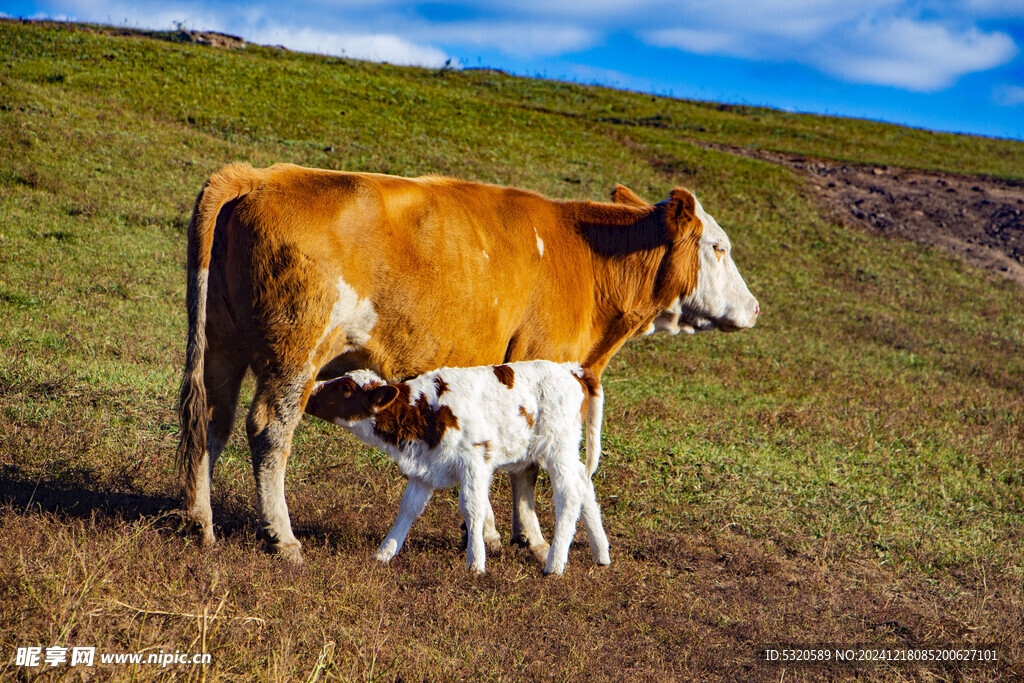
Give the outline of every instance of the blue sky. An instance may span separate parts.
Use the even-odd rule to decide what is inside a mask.
[[[423,66],[493,67],[519,74],[606,85],[680,97],[882,120],[930,129],[1024,139],[1024,0],[594,0],[571,2],[556,0],[436,0],[429,2],[401,2],[389,0],[326,0],[298,3],[257,0],[113,0],[0,0],[0,12],[15,17],[45,17],[161,29],[177,25],[236,34],[256,43],[280,45],[296,50]]]

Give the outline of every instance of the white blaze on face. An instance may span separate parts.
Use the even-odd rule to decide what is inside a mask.
[[[751,295],[732,258],[731,244],[725,232],[697,201],[696,214],[703,225],[703,233],[698,246],[698,264],[697,285],[693,292],[680,300],[680,320],[683,327],[689,326],[697,330],[719,329],[725,331],[732,331],[753,327],[759,313],[758,301]]]
[[[540,256],[543,257],[544,251],[544,243],[537,232],[536,228],[534,228],[535,232],[536,240],[538,251]]]

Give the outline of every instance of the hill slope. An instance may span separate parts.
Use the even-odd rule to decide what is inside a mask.
[[[1020,663],[1023,642],[1021,530],[1024,526],[1024,299],[1018,286],[931,249],[842,226],[831,218],[804,180],[784,167],[708,147],[713,143],[863,163],[1021,179],[1024,143],[931,133],[875,123],[688,102],[477,71],[431,71],[311,56],[256,46],[233,50],[105,33],[102,28],[0,22],[0,514],[0,633],[6,646],[94,645],[105,652],[212,652],[207,679],[546,677],[779,679],[781,670],[756,663],[753,645],[770,641],[892,644],[997,643],[1004,658]],[[453,496],[441,494],[414,528],[404,553],[387,568],[372,565],[369,554],[390,523],[404,482],[385,458],[322,424],[304,421],[293,452],[288,487],[293,521],[309,552],[307,567],[293,570],[256,551],[251,472],[243,437],[235,438],[217,470],[214,499],[223,544],[205,553],[175,532],[174,401],[184,342],[184,231],[195,194],[209,174],[228,161],[279,162],[410,175],[438,173],[523,187],[561,198],[602,198],[619,181],[655,202],[677,185],[689,186],[731,235],[738,265],[765,312],[755,330],[740,334],[635,339],[616,357],[606,374],[605,456],[595,479],[612,546],[612,566],[597,572],[577,545],[564,579],[544,582],[527,554],[508,547],[481,579],[464,572]],[[892,678],[891,668],[831,667],[832,677]],[[945,674],[989,679],[997,669],[945,665]],[[507,486],[500,481],[492,497],[507,530]],[[923,669],[899,665],[907,676],[924,677]],[[142,677],[167,675],[139,664]],[[0,679],[20,670],[6,661]]]

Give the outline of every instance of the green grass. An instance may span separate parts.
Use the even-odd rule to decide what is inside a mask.
[[[777,166],[700,147],[706,141],[849,161],[1024,178],[1024,143],[918,131],[876,123],[691,102],[479,71],[434,71],[311,56],[256,46],[227,51],[138,36],[112,37],[95,28],[0,21],[0,571],[0,647],[96,644],[116,653],[156,648],[215,654],[211,668],[177,671],[194,679],[513,678],[779,678],[780,671],[753,665],[752,644],[777,639],[811,642],[996,642],[1021,662],[1024,501],[1024,299],[1019,288],[930,249],[849,230],[826,219],[797,177]],[[219,466],[213,500],[224,543],[209,554],[175,531],[175,394],[184,348],[184,233],[194,196],[211,171],[239,159],[259,166],[279,162],[410,175],[437,173],[524,187],[560,198],[603,198],[617,181],[656,201],[676,185],[690,186],[731,235],[740,269],[765,311],[756,328],[743,334],[645,338],[628,343],[606,371],[605,455],[595,480],[612,544],[613,565],[597,572],[575,546],[565,578],[546,582],[524,552],[508,550],[489,561],[488,577],[470,578],[459,553],[455,497],[441,493],[412,532],[407,550],[387,569],[370,564],[370,552],[388,528],[404,483],[385,457],[316,422],[301,424],[289,468],[289,505],[309,560],[303,569],[288,568],[257,551],[252,475],[243,438],[233,440]],[[832,669],[833,677],[893,678],[895,670]],[[507,534],[507,484],[499,482],[493,498]],[[995,671],[969,668],[942,674],[987,681]],[[25,673],[0,658],[0,678]],[[175,675],[141,667],[140,679]],[[546,493],[541,494],[542,521],[552,517]],[[120,680],[134,675],[125,667],[104,673]],[[522,639],[523,649],[495,646]]]

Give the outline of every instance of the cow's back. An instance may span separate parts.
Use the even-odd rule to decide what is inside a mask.
[[[345,173],[279,165],[260,171],[263,183],[236,203],[223,231],[227,244],[223,281],[234,320],[243,320],[244,345],[255,349],[278,336],[281,326],[301,318],[308,328],[297,341],[296,360],[306,353],[316,370],[328,364],[330,374],[367,366],[390,378],[414,375],[436,367],[492,364],[521,358],[544,357],[579,360],[583,342],[551,328],[588,312],[579,294],[582,240],[564,226],[558,203],[525,191],[433,177],[411,179],[375,174]],[[512,349],[517,332],[526,328],[552,347]],[[562,276],[575,280],[576,289],[557,282]],[[537,318],[540,311],[558,321]]]

